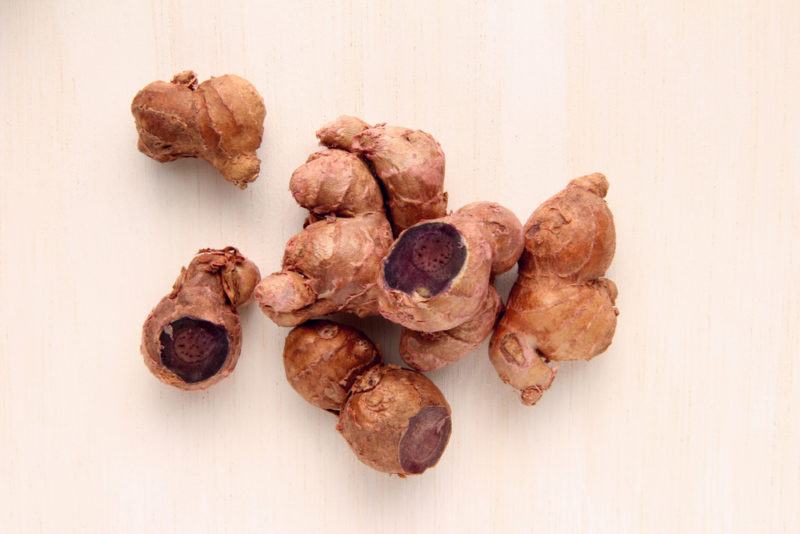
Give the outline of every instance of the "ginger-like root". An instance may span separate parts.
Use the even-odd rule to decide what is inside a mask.
[[[522,225],[510,211],[495,203],[481,202],[469,205],[446,217],[417,224],[400,235],[384,260],[379,282],[380,289],[379,302],[381,314],[386,318],[410,329],[422,332],[435,332],[458,327],[475,316],[486,299],[491,277],[514,265],[507,258],[517,258],[522,251],[523,242]]]
[[[381,364],[382,359],[377,348],[363,333],[354,328],[323,320],[313,320],[296,327],[286,337],[283,355],[286,377],[293,388],[307,401],[323,409],[336,413],[340,411],[356,379],[373,366]]]
[[[256,288],[255,297],[264,313],[280,326],[295,326],[308,320],[337,312],[347,312],[362,316],[377,315],[377,277],[381,261],[392,242],[391,228],[385,214],[382,195],[377,182],[362,159],[346,151],[330,149],[312,155],[307,162],[295,171],[290,181],[290,190],[298,203],[309,210],[309,224],[287,242],[281,271],[265,277]]]
[[[316,132],[322,143],[330,148],[311,155],[306,163],[294,172],[290,182],[290,189],[296,201],[310,212],[306,228],[287,242],[281,271],[265,278],[256,289],[256,298],[265,314],[280,326],[295,326],[308,320],[337,312],[349,312],[359,316],[378,315],[377,282],[380,263],[388,251],[393,239],[391,226],[384,206],[388,203],[396,229],[425,218],[445,215],[446,195],[442,190],[444,171],[444,156],[437,142],[424,132],[381,125],[373,127],[354,117],[343,117]],[[371,163],[386,189],[388,200],[384,199],[381,188],[366,160]]]
[[[170,294],[164,297],[149,315],[144,323],[141,348],[145,364],[158,379],[167,384],[186,390],[199,390],[207,388],[230,374],[235,368],[241,350],[241,328],[236,308],[248,302],[260,277],[258,268],[231,246],[221,250],[203,249],[180,274]]]
[[[417,224],[400,235],[384,260],[379,279],[379,309],[384,317],[407,328],[401,335],[401,355],[408,364],[417,369],[429,371],[458,360],[480,343],[490,334],[501,306],[491,282],[492,276],[510,269],[521,254],[523,246],[522,225],[513,213],[496,203],[478,202],[464,207],[450,216]]]
[[[451,434],[451,409],[442,393],[430,380],[420,373],[390,365],[380,365],[373,367],[358,379],[340,413],[337,428],[361,462],[379,471],[402,476],[420,474],[437,463],[445,450]]]
[[[386,192],[390,218],[397,234],[421,221],[446,216],[447,196],[443,189],[445,166],[444,154],[438,142],[430,135],[422,131],[382,124],[370,126],[359,118],[343,116],[319,129],[317,136],[323,145],[350,151],[367,159],[372,165]]]
[[[419,332],[406,328],[402,329],[400,340],[400,353],[404,361],[415,369],[422,371],[430,371],[435,370],[455,362],[471,351],[490,335],[496,323],[497,318],[502,309],[502,302],[494,286],[490,284],[483,304],[474,317],[464,323],[449,330],[434,332]]]
[[[615,247],[615,232],[613,218],[604,199],[609,183],[602,174],[594,173],[571,181],[565,189],[541,205],[525,224],[525,249],[521,258],[518,278],[511,292],[506,310],[490,342],[490,358],[502,380],[521,391],[523,404],[533,405],[549,387],[556,373],[547,361],[588,360],[606,350],[613,339],[618,311],[615,305],[617,290],[613,282],[602,277],[612,261]]]
[[[209,79],[198,85],[195,72],[185,71],[174,76],[171,82],[156,81],[148,85],[134,97],[131,108],[139,135],[138,147],[141,152],[162,163],[185,157],[199,157],[211,163],[226,179],[242,189],[258,177],[261,163],[255,153],[261,142],[266,111],[262,98],[250,83],[236,75],[226,75]]]
[[[420,474],[437,463],[447,445],[451,431],[451,410],[442,393],[429,379],[414,371],[384,364],[377,348],[362,331],[327,320],[313,320],[294,328],[285,340],[284,361],[287,379],[295,390],[310,403],[338,415],[337,428],[360,460],[376,470],[401,476]]]

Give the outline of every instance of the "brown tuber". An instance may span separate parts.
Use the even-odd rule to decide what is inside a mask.
[[[241,328],[236,308],[248,302],[259,279],[258,268],[231,246],[221,250],[203,249],[180,274],[171,293],[164,297],[149,315],[144,323],[141,348],[145,363],[153,374],[165,383],[186,390],[199,390],[207,388],[230,374],[235,368],[241,348]]]
[[[321,128],[317,133],[320,142],[327,147],[346,150],[365,158],[372,166],[385,189],[390,217],[397,234],[420,221],[441,217],[446,214],[447,196],[443,189],[445,166],[445,157],[440,145],[431,135],[419,130],[381,124],[370,126],[359,118],[343,116]]]
[[[341,411],[337,428],[360,460],[376,470],[402,476],[420,474],[437,463],[445,449],[451,433],[451,412],[450,407],[440,390],[427,378],[418,372],[389,365],[382,365],[371,368],[354,384],[350,396]]]
[[[392,242],[391,228],[385,214],[380,188],[364,162],[360,158],[342,150],[326,150],[312,155],[307,162],[294,172],[290,181],[290,190],[298,203],[309,210],[308,226],[289,240],[284,253],[282,270],[265,277],[256,287],[256,298],[263,312],[280,326],[293,326],[314,318],[337,312],[349,312],[360,316],[375,315],[377,311],[377,297],[376,280],[381,260]]]
[[[615,229],[612,215],[604,199],[608,189],[608,182],[602,174],[597,173],[572,180],[565,189],[541,205],[525,224],[525,249],[520,262],[519,275],[508,300],[507,309],[490,341],[490,358],[502,380],[521,391],[523,404],[533,405],[549,387],[557,371],[547,365],[547,361],[587,360],[605,351],[611,343],[615,330],[618,311],[615,305],[617,290],[613,282],[603,277],[613,258],[615,247]]]
[[[385,207],[388,203],[396,227],[401,228],[425,218],[445,215],[446,195],[443,191],[444,156],[437,142],[428,134],[410,129],[380,125],[373,127],[354,117],[342,117],[317,132],[322,143],[331,148],[313,154],[293,174],[290,181],[290,191],[298,203],[309,211],[306,227],[286,244],[281,271],[264,278],[256,289],[256,298],[263,312],[280,326],[294,326],[311,319],[339,312],[349,312],[361,317],[378,314],[377,281],[381,263],[393,241],[392,228]],[[387,192],[387,201],[371,168],[376,171]]]
[[[421,332],[405,328],[401,330],[400,345],[400,353],[404,361],[414,368],[421,371],[432,371],[458,361],[485,340],[492,332],[498,316],[502,309],[502,302],[494,286],[490,285],[485,299],[475,315],[464,323],[448,330],[433,332]]]
[[[523,243],[522,225],[513,213],[496,203],[477,202],[462,208],[450,216],[417,224],[400,235],[384,260],[379,279],[379,305],[381,314],[386,318],[405,327],[401,335],[401,355],[408,364],[419,370],[430,371],[456,361],[482,342],[491,332],[502,304],[491,282],[492,277],[513,267],[522,251]]]
[[[361,461],[379,471],[402,476],[421,473],[436,464],[445,449],[451,432],[450,407],[441,392],[429,379],[414,371],[383,364],[377,348],[363,333],[356,329],[325,320],[314,320],[294,328],[286,338],[284,350],[284,362],[287,379],[295,390],[310,403],[339,415],[338,429]]]
[[[256,89],[247,81],[235,75],[226,75],[212,78],[198,85],[195,72],[185,71],[174,76],[171,82],[156,81],[148,85],[134,97],[131,108],[139,134],[138,147],[141,152],[162,163],[185,157],[199,157],[209,162],[229,181],[243,189],[259,175],[260,163],[255,151],[261,145],[264,118],[266,113],[263,101]]]
[[[364,335],[354,328],[323,320],[315,320],[296,327],[290,332],[285,341],[283,356],[286,376],[290,384],[305,400],[325,410],[338,413],[346,399],[355,380],[368,369],[382,362],[381,356],[373,343]]]

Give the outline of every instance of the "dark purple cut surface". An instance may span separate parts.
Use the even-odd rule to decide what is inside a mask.
[[[437,463],[447,445],[451,432],[451,419],[447,410],[441,406],[427,406],[410,419],[409,425],[399,443],[399,457],[401,466],[406,473],[419,474]]]
[[[205,380],[217,373],[223,365],[228,355],[229,346],[226,328],[210,322],[189,317],[185,317],[173,322],[164,328],[160,336],[162,364],[188,383],[193,383]]]
[[[459,232],[452,225],[438,222],[418,225],[409,229],[401,235],[384,265],[384,273],[386,282],[389,287],[410,294],[419,290],[427,296],[434,296],[446,288],[463,267],[466,257],[466,248]]]

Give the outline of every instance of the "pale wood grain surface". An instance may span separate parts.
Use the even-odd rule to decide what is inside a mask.
[[[0,531],[9,533],[368,532],[746,533],[800,531],[800,104],[800,5],[797,1],[533,2],[246,2],[224,7],[218,1],[120,2],[3,1],[0,7]],[[482,347],[464,361],[432,375],[455,409],[453,439],[439,467],[421,477],[402,481],[376,473],[359,464],[335,431],[333,418],[304,403],[285,382],[280,355],[285,332],[251,308],[244,313],[244,350],[235,375],[204,394],[187,394],[165,387],[149,375],[138,353],[141,323],[196,248],[236,244],[268,273],[278,267],[286,239],[299,229],[304,215],[286,190],[290,173],[315,148],[314,129],[342,112],[425,129],[439,138],[447,154],[447,182],[452,208],[480,198],[502,202],[523,218],[571,177],[599,169],[611,178],[610,203],[618,225],[618,253],[609,274],[620,286],[620,321],[614,344],[602,358],[563,366],[553,387],[535,408],[525,408],[497,378]],[[142,85],[191,66],[203,78],[233,71],[251,80],[264,94],[268,110],[262,177],[244,193],[225,183],[202,161],[161,165],[138,154],[129,101]],[[395,362],[397,331],[371,319],[367,329]]]

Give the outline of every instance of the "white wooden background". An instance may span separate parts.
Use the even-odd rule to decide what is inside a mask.
[[[800,532],[800,67],[800,3],[793,1],[437,2],[246,2],[224,7],[216,0],[144,2],[1,0],[0,13],[0,531],[7,533],[406,532],[709,533]],[[609,275],[620,285],[620,322],[612,349],[591,363],[566,365],[539,405],[528,409],[498,380],[482,348],[456,365],[431,375],[454,407],[453,438],[438,468],[406,481],[381,475],[359,464],[335,430],[333,417],[304,403],[284,381],[281,354],[285,333],[251,307],[244,314],[244,349],[235,375],[204,394],[189,394],[168,388],[149,375],[138,352],[141,322],[198,247],[236,244],[267,273],[278,268],[284,243],[305,217],[286,191],[290,174],[315,147],[314,129],[341,113],[426,129],[440,139],[447,156],[447,186],[453,208],[478,199],[499,200],[523,218],[573,176],[600,170],[612,180],[608,200],[618,222],[618,253]],[[265,96],[268,111],[261,178],[244,193],[227,184],[206,164],[192,159],[162,166],[138,153],[129,102],[139,87],[189,67],[203,77],[231,72],[249,78]],[[363,323],[394,362],[397,330],[375,319]]]

